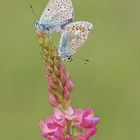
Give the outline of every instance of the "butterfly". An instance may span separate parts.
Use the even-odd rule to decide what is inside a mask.
[[[79,21],[75,22],[72,22],[68,24],[65,26],[64,27],[59,44],[59,56],[64,60],[68,61],[72,61],[72,57],[85,42],[87,39],[89,34],[93,27],[94,26],[90,23],[85,21]]]
[[[37,29],[37,31],[41,32],[48,33],[48,34],[54,32],[54,31],[61,32],[61,30],[64,26],[73,21],[74,17],[74,12],[71,0],[49,0],[49,1],[41,16],[39,20],[35,22],[35,25]]]

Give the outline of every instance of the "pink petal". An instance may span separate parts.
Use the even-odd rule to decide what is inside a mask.
[[[54,108],[54,114],[57,120],[59,120],[63,119],[63,115],[61,111],[57,108]]]
[[[89,115],[93,117],[94,116],[94,112],[93,112],[92,108],[89,108],[85,110],[83,114],[83,116],[84,118],[88,116]]]
[[[70,78],[70,74],[66,71],[65,73],[65,77],[66,81]]]
[[[54,133],[55,132],[57,128],[51,129],[50,129],[46,126],[48,125],[44,123],[46,122],[42,121],[40,122],[40,126],[42,133],[42,135],[46,135],[45,136],[49,134],[50,133]]]
[[[66,81],[64,70],[64,66],[62,65],[60,65],[60,70],[59,68],[60,72],[60,80],[64,82]]]
[[[56,98],[55,95],[51,94],[50,93],[49,100],[50,104],[55,107],[58,106],[58,103]]]
[[[84,135],[78,135],[77,138],[77,140],[90,140]]]
[[[54,67],[54,72],[56,76],[59,75],[59,70],[57,66],[55,64]]]
[[[56,82],[57,80],[57,78],[54,72],[52,72],[52,80]]]
[[[73,118],[74,120],[78,122],[81,122],[82,120],[83,113],[83,109],[76,109],[75,111],[74,109]]]
[[[64,96],[66,100],[70,98],[69,97],[70,94],[66,86],[64,88]]]
[[[71,140],[73,139],[69,136],[65,136],[67,137],[62,138],[62,140]]]
[[[60,80],[58,80],[59,91],[62,92],[63,92],[63,86]]]
[[[86,135],[87,138],[89,138],[93,135],[96,134],[96,130],[97,132],[96,128],[92,128],[92,129],[87,130]]]
[[[62,130],[63,129],[59,128],[55,131],[54,135],[56,138],[60,138],[62,135]]]
[[[61,64],[59,70],[60,68],[60,72],[63,73],[64,73],[64,65]]]
[[[55,92],[49,84],[48,87],[49,93],[55,93]]]
[[[71,92],[72,91],[74,86],[73,87],[73,83],[69,80],[67,81],[65,86],[66,86],[69,92]]]
[[[71,117],[72,114],[73,116],[74,111],[72,107],[70,105],[67,110],[67,111]]]
[[[96,118],[93,118],[92,122],[95,127],[100,121],[100,118],[98,117],[94,117]]]

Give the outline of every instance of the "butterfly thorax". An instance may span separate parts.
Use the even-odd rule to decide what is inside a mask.
[[[73,22],[73,21],[72,17],[71,19],[69,19],[61,25],[61,28],[64,29],[66,25],[67,25]]]

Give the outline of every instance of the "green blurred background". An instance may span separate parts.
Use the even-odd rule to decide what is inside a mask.
[[[139,132],[140,128],[140,58],[140,0],[105,0],[73,0],[73,4],[75,9],[75,20],[84,20],[92,22],[96,28],[90,35],[87,42],[76,55],[81,57],[90,59],[90,63],[86,65],[78,60],[75,60],[71,63],[66,63],[67,67],[71,74],[72,81],[74,82],[75,88],[72,94],[72,103],[73,107],[86,107],[90,106],[94,108],[97,116],[100,116],[101,120],[100,124],[98,126],[98,134],[91,139],[102,140],[139,140],[140,136]],[[47,81],[45,80],[43,64],[41,59],[39,46],[36,35],[34,24],[35,19],[29,7],[31,2],[39,16],[47,3],[47,0],[0,0],[0,140],[39,140],[43,139],[40,135],[39,122],[52,112],[50,105],[48,103]]]

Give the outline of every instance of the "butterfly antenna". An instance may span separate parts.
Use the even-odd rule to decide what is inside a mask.
[[[88,64],[86,63],[91,61],[90,60],[81,58],[82,57],[73,56],[76,58],[85,62],[84,64]]]
[[[30,7],[34,16],[38,19],[39,19],[39,18],[36,13],[32,5],[30,3]]]

